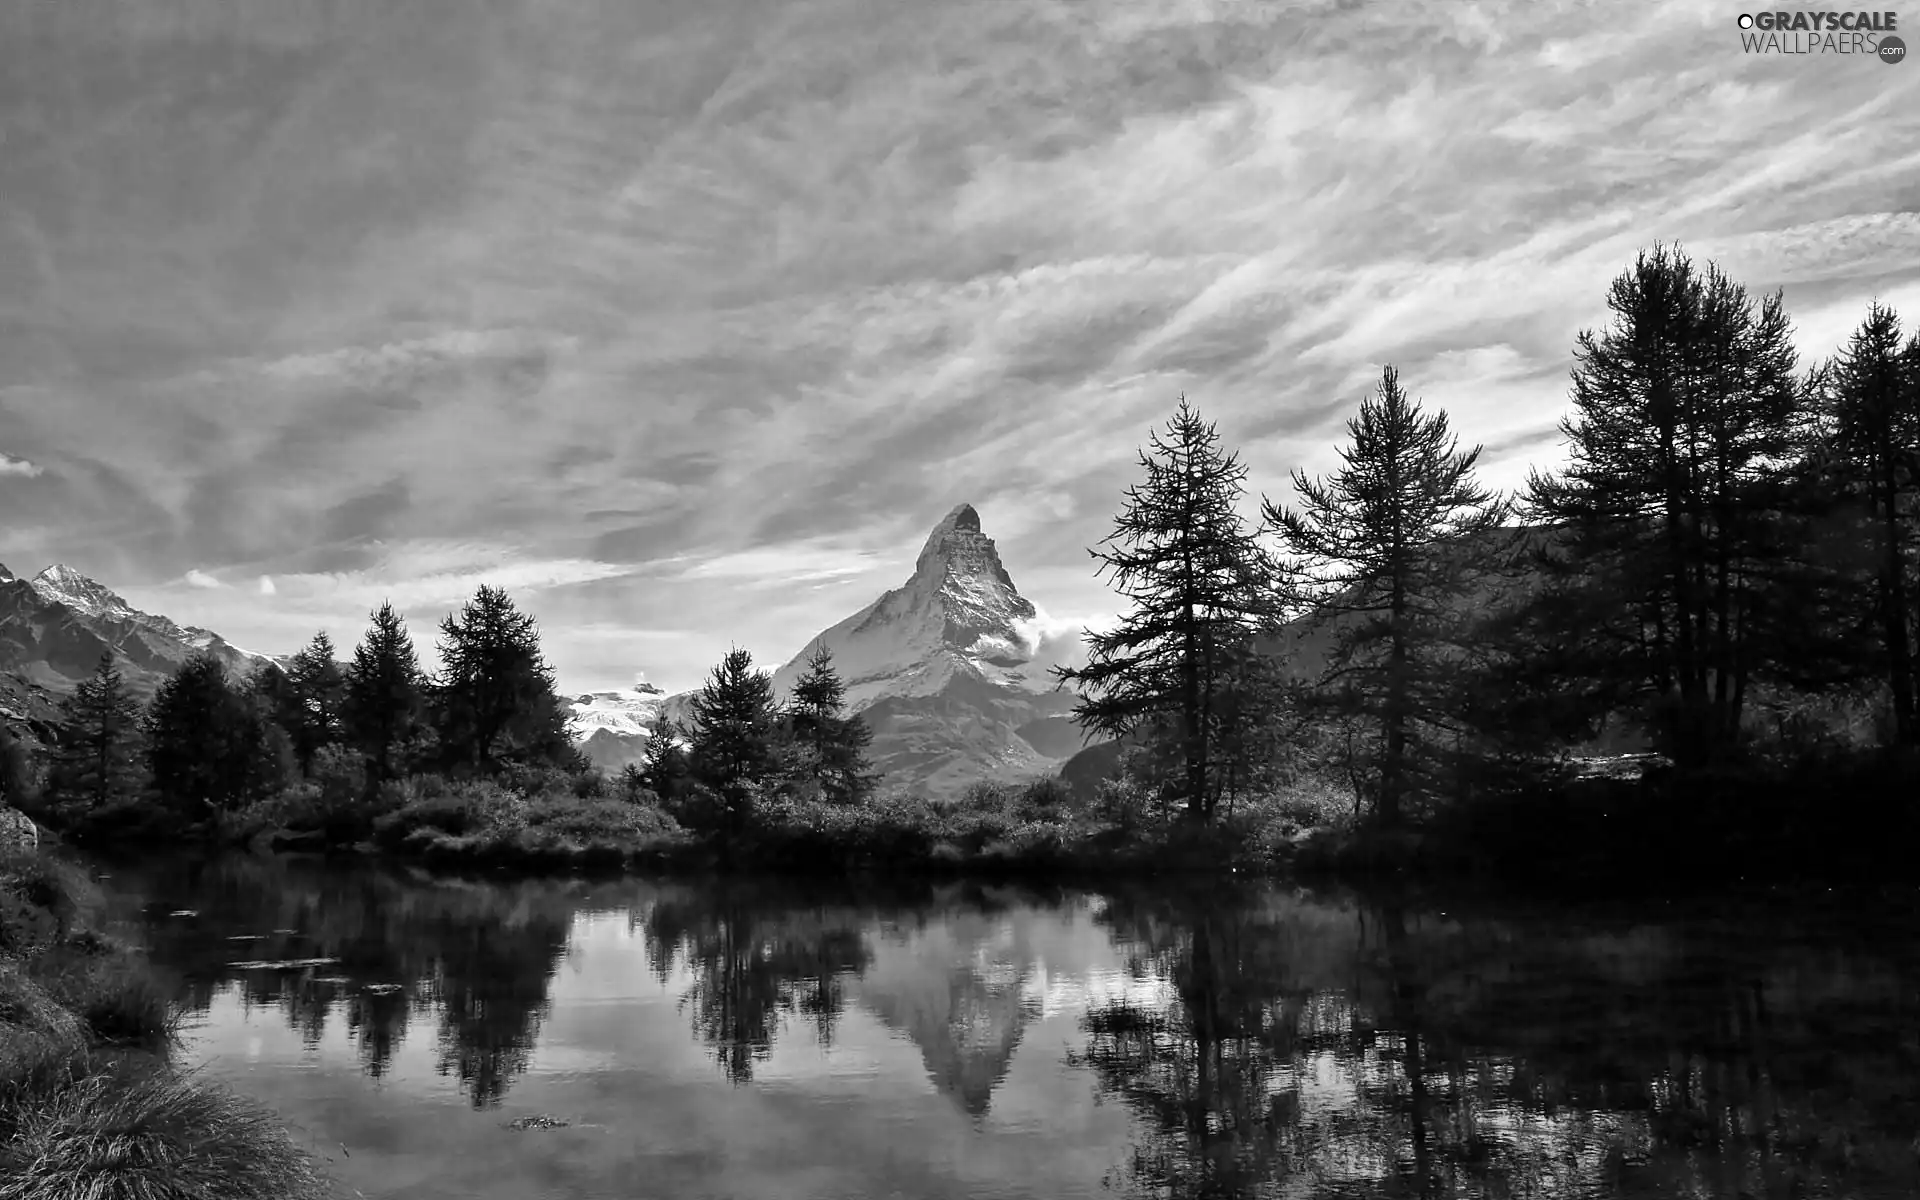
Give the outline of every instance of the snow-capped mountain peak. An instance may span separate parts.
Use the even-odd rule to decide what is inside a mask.
[[[777,692],[786,696],[805,669],[815,643],[825,643],[846,686],[848,706],[856,710],[884,696],[929,696],[943,691],[959,676],[995,685],[1031,691],[1041,682],[1029,668],[1038,646],[1038,610],[1018,592],[972,504],[960,504],[934,527],[917,559],[910,579],[819,636],[773,676]]]
[[[43,570],[30,581],[31,585],[43,598],[95,616],[131,616],[135,611],[121,597],[93,579],[63,564],[55,564]]]
[[[641,681],[624,690],[586,693],[574,697],[571,706],[576,740],[584,740],[602,728],[625,736],[647,737],[658,718],[666,696],[657,686]]]

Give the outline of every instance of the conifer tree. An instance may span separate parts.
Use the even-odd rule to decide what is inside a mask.
[[[662,803],[671,807],[677,805],[685,796],[691,771],[685,744],[689,735],[678,722],[663,716],[656,723],[645,744],[639,772],[644,784]]]
[[[1074,712],[1084,728],[1118,738],[1160,725],[1156,718],[1170,718],[1177,740],[1186,813],[1194,819],[1211,818],[1221,790],[1222,766],[1216,759],[1217,713],[1233,678],[1233,667],[1271,611],[1264,558],[1254,533],[1237,509],[1245,493],[1246,468],[1220,447],[1218,433],[1183,397],[1165,432],[1155,431],[1138,461],[1146,479],[1130,488],[1114,529],[1090,554],[1131,607],[1112,630],[1086,632],[1090,662],[1083,668],[1055,668],[1056,679],[1083,692]]]
[[[94,674],[79,683],[62,704],[60,744],[56,754],[52,782],[55,793],[62,802],[94,810],[137,795],[144,781],[140,754],[140,714],[138,701],[128,692],[111,652],[102,654]]]
[[[457,616],[450,615],[442,622],[439,648],[443,666],[437,692],[441,743],[450,763],[490,774],[507,762],[572,766],[577,760],[568,734],[569,713],[555,690],[554,673],[540,650],[537,624],[531,615],[519,612],[504,591],[483,585]]]
[[[286,671],[283,701],[274,715],[291,740],[301,775],[311,775],[314,758],[319,749],[339,741],[343,735],[341,713],[345,692],[345,678],[329,635],[319,631],[309,644],[293,656]]]
[[[1615,280],[1608,298],[1614,324],[1602,333],[1583,331],[1577,340],[1572,414],[1561,423],[1572,457],[1566,470],[1529,478],[1530,513],[1561,529],[1546,563],[1563,619],[1559,634],[1567,668],[1610,704],[1634,711],[1681,766],[1698,765],[1735,747],[1752,683],[1789,679],[1813,629],[1787,600],[1800,594],[1803,579],[1785,510],[1804,400],[1787,316],[1777,292],[1759,304],[1711,264],[1701,270],[1678,249],[1655,247]]]
[[[34,763],[27,744],[13,729],[0,723],[0,806],[17,808],[31,803],[34,786]]]
[[[750,814],[751,799],[756,789],[774,778],[781,768],[779,716],[770,675],[753,667],[750,652],[736,647],[716,666],[690,704],[690,763],[693,779],[713,790],[723,805],[719,823],[730,833],[742,831]]]
[[[152,784],[169,807],[191,817],[205,816],[207,809],[230,809],[256,797],[274,784],[263,769],[268,725],[247,696],[229,683],[223,665],[208,653],[195,654],[158,688],[143,724]]]
[[[1380,760],[1369,774],[1381,824],[1395,824],[1409,794],[1430,790],[1436,765],[1435,735],[1452,729],[1449,678],[1457,669],[1471,623],[1460,601],[1485,575],[1502,539],[1494,537],[1510,507],[1474,481],[1479,448],[1461,452],[1444,412],[1425,413],[1402,389],[1396,369],[1388,365],[1377,389],[1347,426],[1351,442],[1339,450],[1342,468],[1317,481],[1296,470],[1291,478],[1301,505],[1295,510],[1265,499],[1263,511],[1291,556],[1282,572],[1290,601],[1302,605],[1312,625],[1334,630],[1334,649],[1308,693],[1318,707],[1367,721],[1379,730]]]
[[[405,623],[389,602],[370,613],[370,626],[355,650],[353,661],[345,676],[340,718],[347,741],[367,759],[370,786],[402,775],[425,727],[427,683]]]
[[[1876,304],[1825,373],[1823,437],[1830,452],[1826,474],[1833,496],[1863,512],[1859,530],[1868,556],[1864,594],[1870,596],[1869,623],[1875,632],[1873,654],[1891,694],[1895,742],[1903,746],[1920,745],[1920,667],[1920,609],[1913,578],[1920,567],[1920,333],[1902,345],[1899,317],[1892,309]]]
[[[874,785],[865,754],[871,740],[871,729],[860,716],[845,714],[845,688],[832,662],[832,653],[823,643],[818,643],[809,658],[803,675],[795,682],[786,720],[796,751],[798,775],[815,783],[826,797],[839,802],[854,802],[867,794]]]

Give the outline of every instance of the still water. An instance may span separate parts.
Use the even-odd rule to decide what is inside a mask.
[[[117,917],[177,985],[186,1011],[184,1059],[274,1107],[343,1181],[369,1198],[1064,1198],[1121,1195],[1219,1197],[1920,1197],[1920,931],[1915,894],[1765,896],[1716,904],[1543,910],[1292,890],[1070,892],[965,885],[879,890],[754,882],[470,882],[363,864],[234,858],[103,865]],[[512,1128],[532,1116],[565,1126]]]

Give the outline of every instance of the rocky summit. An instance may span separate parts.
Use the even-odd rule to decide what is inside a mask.
[[[1040,611],[1020,594],[972,505],[960,504],[932,529],[906,582],[810,640],[773,678],[783,699],[804,671],[815,644],[826,645],[847,688],[848,708],[863,715],[874,731],[872,758],[891,784],[934,795],[953,793],[982,778],[1012,779],[1047,773],[1080,748],[1083,739],[1069,716],[1076,697],[1055,687],[1049,668],[1058,657],[1045,636]]]
[[[234,674],[249,672],[268,657],[239,649],[208,630],[180,626],[166,617],[141,612],[105,586],[69,566],[57,564],[26,580],[0,568],[0,673],[10,673],[27,683],[62,694],[94,671],[103,652],[112,651],[130,688],[138,694],[147,694],[197,650],[211,652]]]
[[[806,642],[773,676],[777,696],[786,701],[818,643],[827,646],[845,686],[848,709],[864,716],[875,733],[870,756],[889,786],[935,796],[952,794],[981,779],[1021,779],[1053,772],[1084,745],[1079,728],[1070,718],[1075,696],[1056,690],[1049,667],[1078,650],[1078,636],[1050,643],[1041,611],[1018,591],[973,505],[961,503],[932,528],[905,582]],[[649,731],[660,717],[686,718],[690,692],[658,700],[616,692],[579,697],[573,706],[576,734],[590,758],[607,770],[638,758]]]

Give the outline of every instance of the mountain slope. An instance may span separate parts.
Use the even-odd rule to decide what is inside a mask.
[[[194,653],[203,650],[213,653],[231,673],[243,674],[272,659],[237,648],[209,630],[181,626],[166,617],[140,612],[106,587],[71,568],[55,564],[31,579],[20,579],[0,565],[0,670],[56,693],[64,693],[95,670],[102,653],[112,650],[131,691],[144,697]]]
[[[1069,719],[1075,697],[1054,688],[1040,610],[1019,593],[971,504],[960,504],[932,529],[907,582],[820,634],[774,675],[775,691],[784,699],[805,670],[815,644],[825,644],[847,689],[848,708],[863,715],[874,732],[871,758],[891,783],[931,795],[952,794],[981,779],[1014,779],[1050,772],[1080,746],[1079,732]]]
[[[1045,637],[1043,614],[1018,591],[972,505],[961,504],[932,529],[907,581],[814,637],[773,676],[776,695],[786,701],[818,643],[827,646],[846,688],[848,710],[861,714],[875,732],[870,757],[891,785],[930,795],[950,795],[981,779],[1018,779],[1052,772],[1084,743],[1070,716],[1075,696],[1055,690],[1049,670],[1059,648]],[[638,756],[648,730],[662,717],[685,721],[693,693],[678,693],[653,705],[637,703],[623,693],[603,693],[575,701],[576,733],[593,761],[610,770]],[[624,728],[608,714],[613,709],[627,709],[639,729]]]

